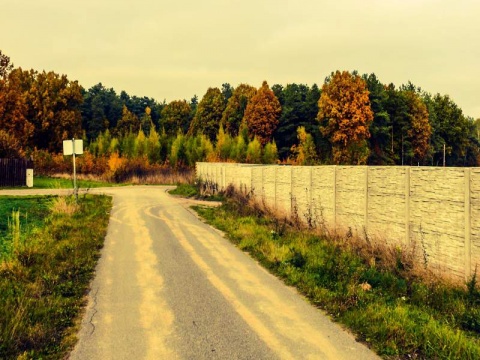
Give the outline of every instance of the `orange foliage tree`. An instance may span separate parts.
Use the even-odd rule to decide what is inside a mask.
[[[271,141],[273,132],[275,131],[278,125],[281,112],[281,105],[274,93],[269,87],[266,81],[264,81],[261,88],[257,92],[251,99],[246,108],[244,116],[244,120],[248,127],[249,134],[252,138],[257,137],[262,146],[264,146]]]
[[[8,74],[13,68],[13,64],[10,62],[10,58],[7,55],[3,54],[1,50],[0,51],[0,79],[5,78]]]
[[[10,72],[2,71],[5,75],[0,78],[0,157],[16,157],[23,156],[26,145],[33,134],[34,127],[27,119],[27,106],[22,91],[20,81],[15,71]]]
[[[370,106],[369,95],[365,82],[358,74],[345,71],[335,71],[326,81],[322,88],[322,92],[319,101],[319,111],[316,119],[321,123],[320,129],[323,135],[328,138],[332,146],[333,160],[334,164],[365,164],[367,160],[369,152],[368,145],[366,139],[370,138],[369,126],[373,119],[373,113]]]
[[[30,144],[31,148],[36,147],[53,151],[60,151],[62,147],[62,141],[74,137],[80,137],[82,133],[81,128],[81,117],[80,106],[83,101],[82,89],[78,82],[68,80],[67,75],[60,75],[53,72],[44,72],[39,73],[33,70],[26,71],[20,68],[13,70],[11,74],[17,77],[23,92],[27,108],[27,118],[34,126],[34,132]]]

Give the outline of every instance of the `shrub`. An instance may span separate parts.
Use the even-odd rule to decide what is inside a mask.
[[[256,136],[248,145],[246,155],[246,162],[256,164],[260,164],[262,160],[262,154],[260,141],[259,141]]]
[[[274,164],[277,162],[278,158],[278,154],[277,147],[274,141],[267,143],[264,149],[262,159],[262,163],[265,164]]]

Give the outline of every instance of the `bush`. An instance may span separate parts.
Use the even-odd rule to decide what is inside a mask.
[[[259,140],[258,140],[256,136],[248,145],[246,155],[246,162],[256,164],[260,164],[262,161],[262,157],[261,144]]]
[[[278,158],[278,153],[276,144],[272,140],[272,142],[266,144],[266,145],[263,152],[262,161],[263,164],[274,164],[277,162]]]

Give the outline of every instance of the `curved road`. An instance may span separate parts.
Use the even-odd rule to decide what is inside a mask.
[[[218,232],[198,219],[185,201],[168,195],[165,187],[142,186],[91,190],[114,195],[114,202],[108,232],[88,299],[88,305],[82,324],[77,345],[71,354],[69,359],[300,359],[379,359],[369,349],[355,341],[353,337],[311,305],[293,289],[288,287],[261,267],[247,255],[236,248]]]

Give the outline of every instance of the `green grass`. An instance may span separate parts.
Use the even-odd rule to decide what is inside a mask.
[[[172,190],[169,191],[170,194],[189,198],[191,197],[199,196],[198,189],[195,185],[187,184],[178,184],[176,188]]]
[[[34,229],[42,226],[44,220],[48,214],[48,209],[51,202],[51,197],[31,196],[22,197],[0,196],[0,259],[10,256],[12,248],[12,242],[13,240],[9,230],[9,224],[12,220],[14,212],[18,212],[19,216],[20,234],[21,239],[23,239],[30,234]]]
[[[111,204],[111,198],[104,196],[94,196],[88,195],[79,197],[79,204],[75,205],[70,197],[49,198],[50,205],[43,222],[44,226],[36,230],[35,236],[28,237],[19,243],[8,260],[0,262],[0,359],[24,358],[33,359],[63,359],[75,342],[78,320],[82,308],[85,304],[85,296],[96,265],[106,232]]]
[[[39,177],[34,177],[34,189],[47,189],[51,188],[58,189],[56,188],[66,189],[73,188],[73,179],[54,178],[41,176],[37,176]],[[115,184],[101,181],[85,180],[77,180],[77,188],[87,188],[106,187],[119,186]]]
[[[19,197],[13,196],[0,196],[0,237],[5,236],[7,229],[7,218],[11,216],[13,210],[21,211],[20,212],[22,220],[22,225],[33,227],[41,225],[47,214],[49,205],[52,197],[46,196],[23,196]]]
[[[360,341],[365,342],[384,359],[480,359],[480,298],[476,277],[472,277],[466,287],[450,285],[444,282],[430,280],[424,281],[410,271],[404,262],[400,251],[394,253],[398,257],[383,262],[379,254],[375,254],[374,260],[361,257],[361,252],[350,246],[345,246],[345,241],[335,241],[308,231],[295,229],[283,222],[267,216],[229,199],[221,208],[194,207],[197,212],[211,224],[225,232],[238,247],[248,252],[273,273],[290,285],[295,286],[315,305],[327,311],[333,318],[349,327],[357,336]]]
[[[221,194],[210,195],[202,194],[202,191],[200,191],[201,184],[177,184],[177,187],[174,189],[168,192],[173,195],[180,196],[188,198],[193,198],[202,200],[213,201],[222,201],[225,197]]]

